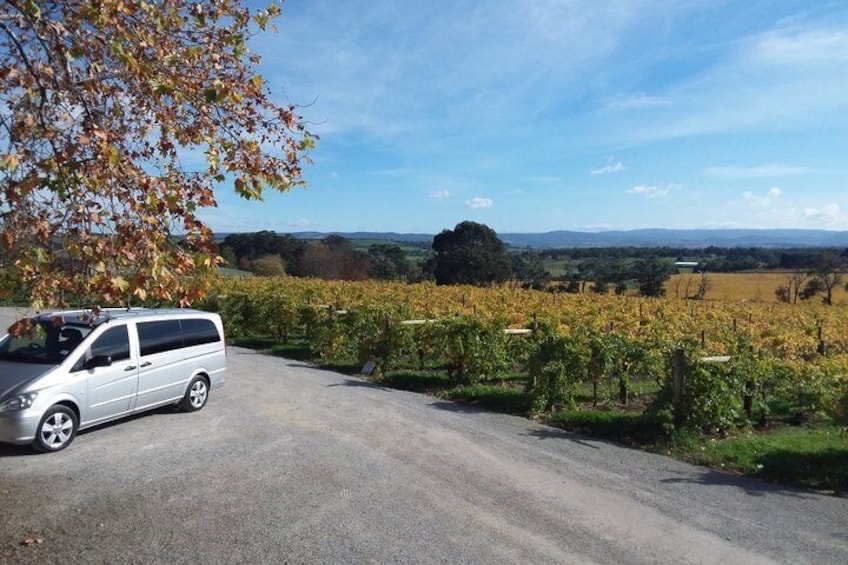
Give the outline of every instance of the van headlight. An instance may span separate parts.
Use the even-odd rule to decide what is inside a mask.
[[[9,412],[23,410],[31,407],[38,394],[38,393],[33,392],[17,395],[9,398],[1,403],[0,404],[0,413],[5,412]]]

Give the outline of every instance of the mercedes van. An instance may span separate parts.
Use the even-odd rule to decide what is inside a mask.
[[[224,384],[226,372],[226,345],[221,319],[217,314],[187,309],[143,309],[109,309],[93,311],[63,311],[40,314],[0,340],[0,442],[31,445],[40,452],[53,452],[66,448],[73,440],[77,431],[140,412],[175,403],[187,412],[204,408],[211,390]]]

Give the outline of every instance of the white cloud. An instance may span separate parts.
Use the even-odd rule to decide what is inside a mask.
[[[776,177],[788,176],[806,173],[808,169],[804,167],[778,164],[769,164],[765,165],[747,167],[731,166],[724,166],[710,167],[704,170],[704,174],[711,176],[729,179],[746,179]]]
[[[628,190],[627,193],[643,197],[648,199],[652,199],[666,197],[672,191],[680,190],[681,186],[673,183],[671,183],[664,185],[638,185]]]
[[[489,198],[475,197],[465,202],[467,208],[474,209],[485,209],[492,208],[493,204],[493,200]]]
[[[803,216],[808,220],[825,224],[830,224],[836,221],[840,218],[841,212],[839,205],[836,203],[832,203],[816,208],[809,207],[803,209]]]
[[[608,165],[600,168],[591,170],[590,173],[592,175],[604,175],[618,172],[622,171],[627,170],[628,167],[624,166],[620,161],[613,164]]]
[[[764,195],[757,195],[750,191],[747,191],[742,194],[744,200],[754,207],[763,208],[771,206],[777,198],[779,198],[782,194],[782,190],[777,187],[773,187]]]
[[[438,190],[430,195],[431,198],[436,199],[445,199],[450,197],[450,192],[447,190]]]

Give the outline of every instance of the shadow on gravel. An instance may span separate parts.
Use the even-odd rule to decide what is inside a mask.
[[[591,438],[592,443],[590,443],[590,439],[577,433],[551,428],[549,429],[539,429],[530,431],[525,435],[543,440],[552,439],[569,441],[573,443],[593,449],[599,449],[598,443],[609,443],[602,440]]]
[[[378,390],[388,392],[393,390],[376,383],[364,380],[346,379],[342,382],[328,384],[327,387],[336,387],[340,386],[365,388]]]
[[[778,494],[803,499],[813,498],[815,494],[788,487],[785,487],[754,478],[738,476],[723,472],[705,468],[704,470],[699,472],[698,476],[684,476],[659,480],[664,484],[681,484],[711,486],[723,486],[735,488],[744,491],[748,496],[761,497],[770,494]]]
[[[152,410],[131,415],[112,421],[101,424],[78,432],[77,436],[82,436],[89,433],[114,427],[119,426],[138,419],[158,416],[163,416],[185,414],[174,405],[169,405]],[[7,444],[0,444],[0,458],[5,457],[15,457],[33,455],[42,455],[35,451],[28,445],[23,446]],[[74,449],[72,445],[67,449]],[[50,454],[44,454],[46,457]]]
[[[35,456],[40,454],[27,445],[22,445],[0,444],[0,458],[7,457]]]
[[[494,414],[491,410],[471,404],[461,402],[440,401],[430,404],[435,408],[455,413],[468,414]]]

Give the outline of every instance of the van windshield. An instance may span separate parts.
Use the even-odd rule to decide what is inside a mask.
[[[75,350],[91,330],[90,326],[80,325],[64,325],[58,326],[48,321],[34,319],[31,331],[19,337],[7,335],[0,342],[0,360],[41,364],[57,364],[62,362],[71,352]]]

